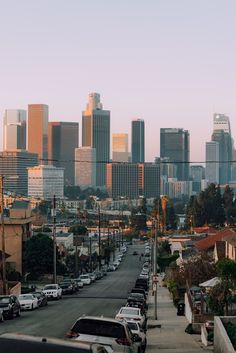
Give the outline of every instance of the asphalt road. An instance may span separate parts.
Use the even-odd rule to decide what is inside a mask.
[[[21,317],[11,320],[7,320],[0,324],[0,333],[11,332],[15,332],[33,335],[50,337],[65,338],[66,333],[70,328],[78,317],[82,315],[106,316],[114,318],[116,313],[122,305],[125,305],[127,296],[133,286],[137,276],[140,272],[142,266],[138,256],[131,255],[136,249],[139,253],[143,251],[143,246],[139,245],[131,245],[129,248],[118,270],[114,272],[110,272],[102,279],[89,286],[83,288],[77,295],[71,296],[64,296],[62,300],[58,301],[50,301],[48,306],[27,312],[22,312]]]

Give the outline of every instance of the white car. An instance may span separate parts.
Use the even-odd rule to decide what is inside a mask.
[[[77,278],[73,280],[77,283],[78,288],[83,288],[84,284],[81,280],[80,278]]]
[[[129,320],[135,320],[135,321],[140,323],[141,327],[145,327],[146,323],[145,316],[142,314],[140,309],[139,308],[127,307],[121,307],[121,308],[115,317],[115,319],[120,320],[120,321],[125,319],[126,321]]]
[[[141,339],[141,341],[139,342],[137,342],[138,348],[139,346],[139,351],[140,353],[144,353],[145,351],[147,342],[146,335],[144,331],[141,327],[139,323],[132,320],[133,321],[127,321],[128,325],[128,326],[133,334],[137,334]]]
[[[47,297],[48,298],[56,299],[58,300],[62,298],[62,288],[57,284],[49,284],[44,287],[42,291]]]
[[[21,310],[33,310],[37,308],[38,308],[38,299],[32,294],[20,294],[18,298],[20,304]]]
[[[87,342],[103,344],[112,347],[113,351],[119,353],[138,353],[138,346],[135,342],[140,342],[140,338],[132,335],[127,323],[125,321],[121,322],[114,319],[102,317],[84,316],[78,319],[67,334],[68,338],[74,339],[79,342]]]
[[[80,278],[82,282],[86,285],[90,285],[92,281],[89,275],[87,274],[83,274],[85,275],[81,275]]]

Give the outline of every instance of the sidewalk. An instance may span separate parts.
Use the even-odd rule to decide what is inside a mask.
[[[200,335],[190,335],[184,332],[188,322],[184,316],[177,316],[176,310],[170,297],[168,289],[164,287],[157,287],[157,321],[154,320],[154,296],[149,295],[148,324],[146,353],[202,353],[205,351],[212,352],[214,347],[205,347],[197,340],[200,340]],[[156,327],[156,325],[161,325],[161,328]]]

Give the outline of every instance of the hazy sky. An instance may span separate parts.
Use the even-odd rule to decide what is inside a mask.
[[[159,154],[160,127],[180,127],[190,130],[191,148],[191,161],[205,160],[205,143],[211,136],[214,112],[225,113],[230,117],[233,136],[236,140],[236,0],[37,0],[0,0],[1,17],[0,24],[0,106],[1,118],[5,109],[26,109],[29,103],[44,103],[50,106],[50,121],[79,121],[81,134],[81,111],[86,107],[88,92],[99,92],[105,109],[111,110],[111,132],[130,132],[131,120],[135,118],[144,118],[146,126],[146,159],[150,161]]]

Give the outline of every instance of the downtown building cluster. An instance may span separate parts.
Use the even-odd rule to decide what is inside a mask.
[[[5,190],[21,195],[50,199],[54,195],[63,200],[64,195],[64,186],[78,186],[82,189],[90,187],[107,190],[110,197],[114,199],[124,198],[135,199],[139,197],[154,198],[161,194],[165,194],[172,198],[179,198],[197,193],[212,182],[222,185],[230,183],[236,176],[236,170],[235,165],[232,161],[234,153],[229,118],[222,114],[215,114],[213,130],[211,141],[206,142],[206,169],[201,165],[190,165],[190,138],[189,131],[179,128],[160,128],[160,156],[152,163],[145,162],[145,123],[143,119],[132,120],[131,125],[131,152],[129,152],[128,134],[120,132],[112,134],[112,144],[110,136],[110,110],[104,110],[98,93],[90,93],[86,108],[82,113],[82,142],[79,146],[79,122],[49,122],[49,107],[44,104],[28,104],[28,113],[24,110],[6,110],[3,119],[3,152],[0,152],[0,172],[5,178]],[[110,155],[112,145],[112,156]]]

